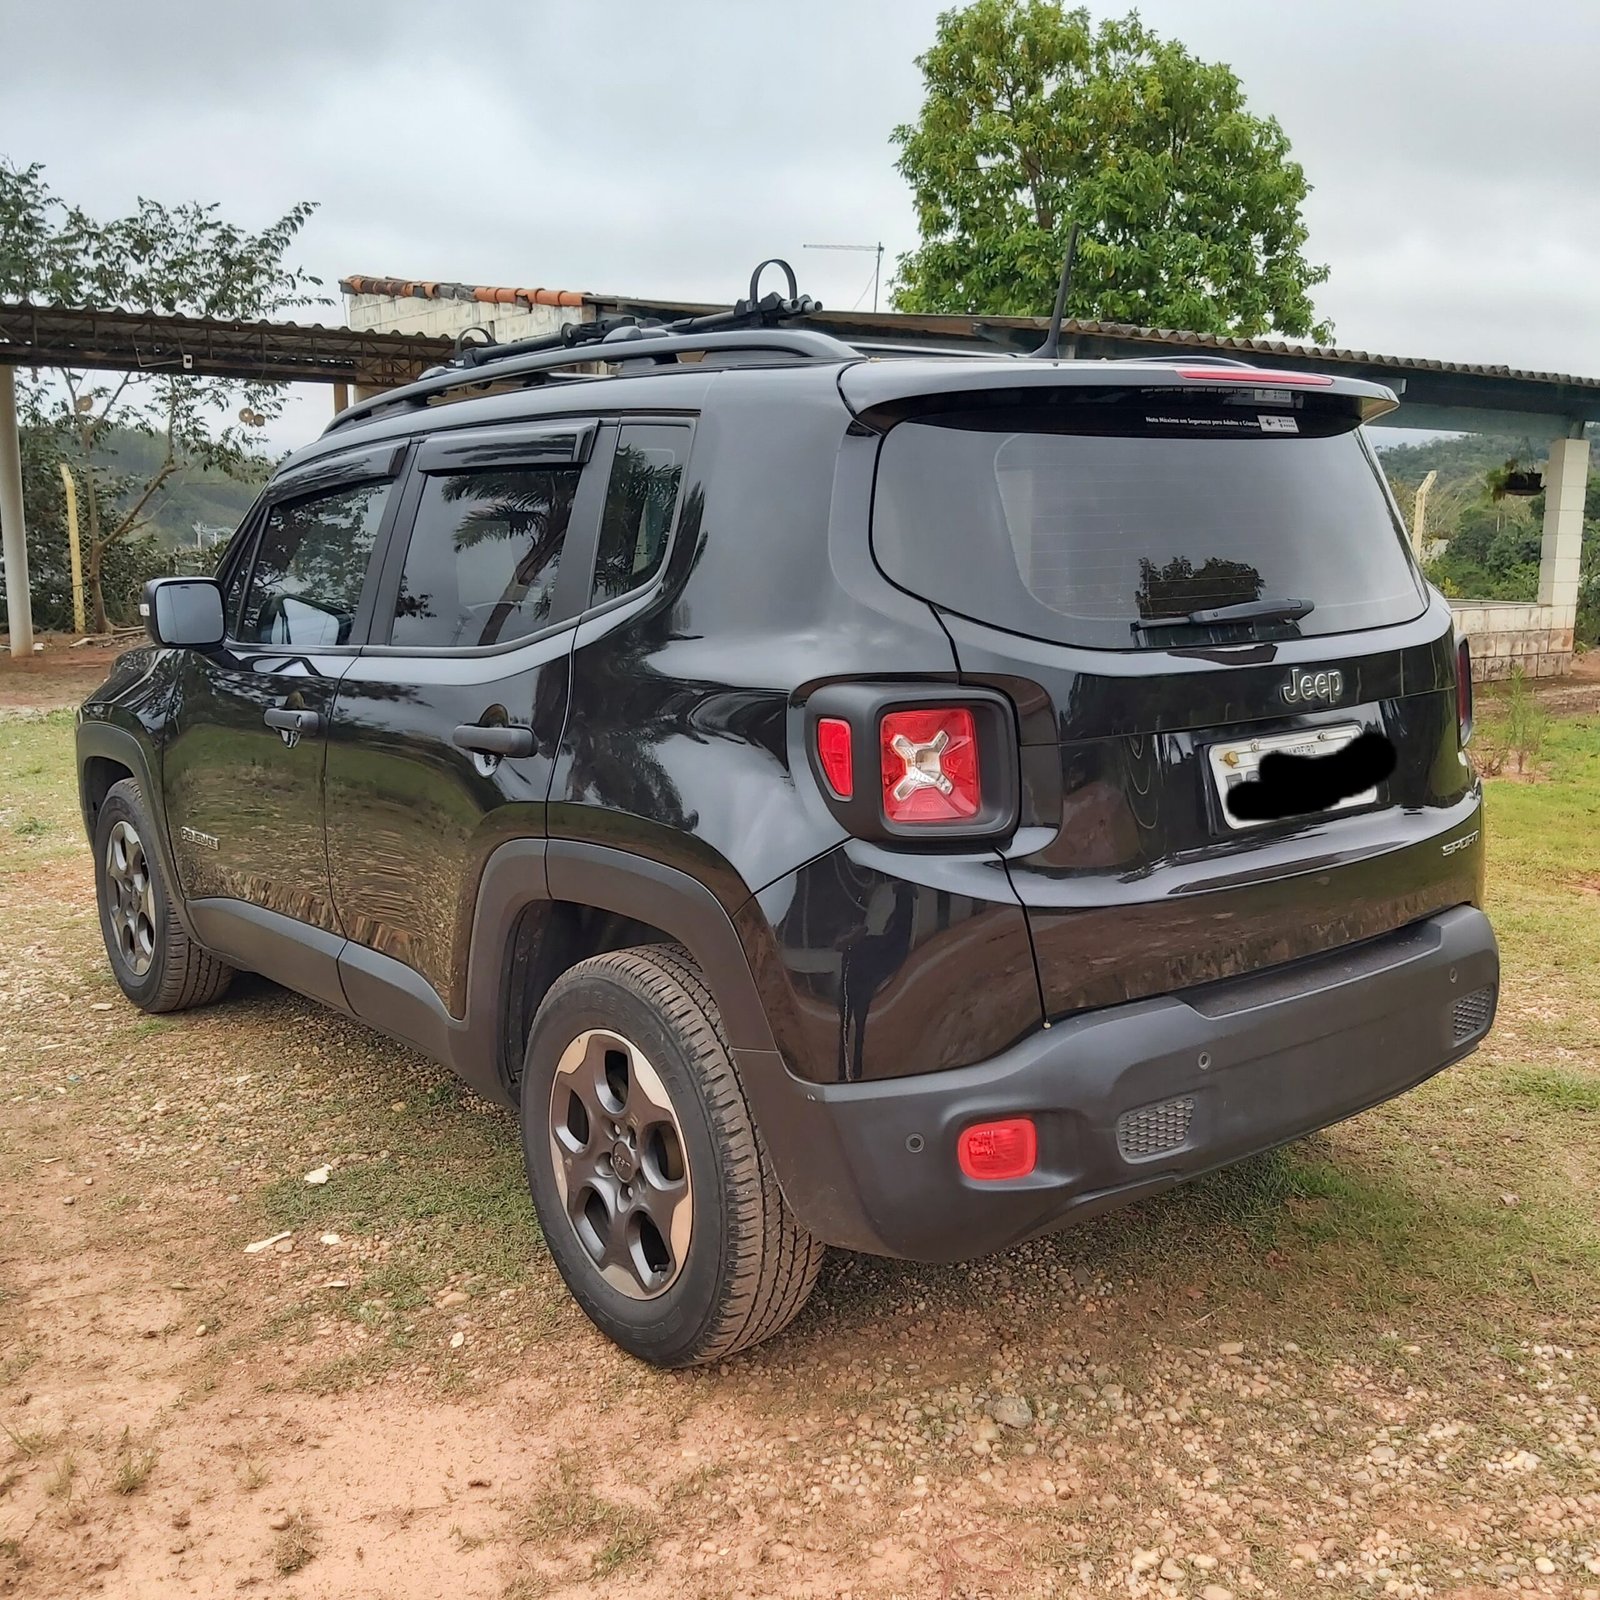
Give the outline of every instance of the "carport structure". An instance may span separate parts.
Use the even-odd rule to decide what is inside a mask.
[[[31,654],[33,639],[22,494],[14,369],[19,366],[331,384],[336,411],[350,401],[411,380],[450,354],[450,338],[269,322],[249,323],[0,302],[0,522],[5,560],[7,617],[12,655]]]
[[[334,405],[407,381],[449,355],[456,335],[502,306],[536,312],[552,323],[621,315],[660,319],[725,310],[724,305],[547,290],[532,291],[399,278],[353,277],[342,280],[350,327],[335,328],[0,304],[0,509],[8,574],[26,573],[12,372],[14,365],[205,375],[334,385]],[[1063,354],[1083,360],[1227,358],[1263,368],[1291,368],[1367,378],[1391,387],[1402,405],[1378,426],[1524,434],[1550,440],[1539,594],[1536,603],[1454,601],[1459,628],[1470,638],[1484,677],[1504,676],[1517,663],[1533,676],[1559,675],[1571,664],[1589,455],[1585,424],[1600,421],[1600,379],[1288,343],[1277,339],[1241,339],[1097,322],[1068,322],[1064,327]],[[806,324],[866,347],[1018,353],[1037,347],[1047,326],[1044,318],[822,311]],[[13,654],[31,649],[26,583],[6,583]]]

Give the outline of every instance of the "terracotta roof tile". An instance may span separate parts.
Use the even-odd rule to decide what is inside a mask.
[[[401,298],[456,299],[492,304],[542,306],[574,308],[583,306],[590,297],[580,292],[539,288],[494,287],[433,280],[413,281],[381,276],[352,275],[340,280],[340,289],[349,295],[366,294]]]

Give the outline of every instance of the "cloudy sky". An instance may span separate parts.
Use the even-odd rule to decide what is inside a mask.
[[[804,244],[884,241],[889,258],[917,242],[907,191],[893,165],[890,129],[917,114],[921,84],[913,57],[931,41],[939,0],[814,0],[782,6],[721,0],[504,0],[499,4],[275,0],[269,5],[167,0],[0,1],[0,156],[44,163],[53,188],[98,213],[115,214],[142,193],[166,200],[217,199],[238,222],[261,226],[301,198],[320,203],[298,256],[330,285],[352,272],[729,300],[760,256],[789,255],[808,290],[832,306],[870,305],[871,256],[803,251]],[[1332,267],[1317,302],[1342,343],[1378,351],[1600,375],[1600,0],[1144,0],[1146,23],[1238,73],[1254,110],[1279,118],[1311,180],[1309,256]],[[294,405],[278,442],[296,444],[322,425],[326,393]]]

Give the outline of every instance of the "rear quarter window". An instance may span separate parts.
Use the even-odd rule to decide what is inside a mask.
[[[1187,643],[1322,635],[1401,623],[1421,614],[1427,599],[1379,473],[1358,433],[1320,428],[1313,418],[1250,417],[1243,428],[1234,408],[1214,422],[1199,413],[1176,418],[1125,405],[1088,419],[1073,416],[1079,407],[947,415],[900,423],[884,439],[872,520],[874,549],[882,569],[897,584],[953,611],[1015,632],[1099,648],[1127,649]],[[1298,620],[1190,624],[1190,612],[1289,599],[1311,603]]]

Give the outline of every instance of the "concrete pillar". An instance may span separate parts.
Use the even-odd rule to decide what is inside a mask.
[[[1570,629],[1575,617],[1579,585],[1583,518],[1588,470],[1589,441],[1582,437],[1562,437],[1551,441],[1549,463],[1545,476],[1545,507],[1538,602],[1555,607],[1564,614],[1556,625]]]
[[[10,649],[13,656],[32,656],[33,634],[23,503],[19,439],[17,424],[14,373],[12,366],[0,363],[0,538],[3,542]]]
[[[347,383],[343,381],[335,381],[333,385],[333,410],[336,415],[348,407],[349,403],[349,388]]]

